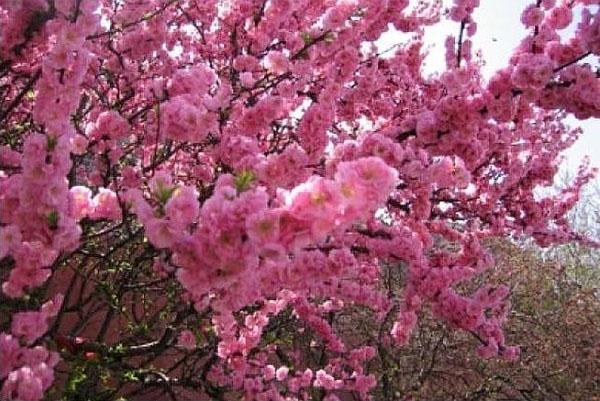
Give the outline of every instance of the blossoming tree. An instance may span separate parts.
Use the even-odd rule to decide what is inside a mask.
[[[518,348],[506,343],[501,329],[509,308],[507,287],[485,285],[468,294],[457,288],[494,264],[481,241],[487,237],[530,236],[542,245],[585,240],[570,229],[565,217],[593,172],[583,165],[572,185],[553,197],[539,199],[533,189],[551,183],[561,154],[581,133],[563,123],[569,113],[582,120],[600,116],[600,84],[597,71],[585,62],[600,55],[600,19],[596,0],[538,0],[525,8],[521,20],[530,32],[489,81],[480,76],[481,59],[471,56],[471,39],[478,28],[471,15],[479,0],[456,0],[447,11],[437,0],[413,5],[407,0],[21,0],[0,0],[0,273],[2,282],[0,352],[1,398],[10,400],[135,398],[149,389],[175,399],[181,394],[217,398],[292,399],[354,397],[366,399],[377,382],[367,363],[387,345],[403,346],[409,339],[421,313],[426,313],[476,338],[480,357],[518,358]],[[458,34],[446,41],[447,70],[432,77],[422,72],[426,28],[444,19],[455,21]],[[332,323],[349,307],[369,310],[379,329],[359,341],[337,335]],[[382,34],[391,29],[408,34],[405,42],[386,53],[375,45]],[[386,286],[385,270],[402,269],[403,283]],[[571,38],[558,35],[572,23],[574,13],[579,18]]]

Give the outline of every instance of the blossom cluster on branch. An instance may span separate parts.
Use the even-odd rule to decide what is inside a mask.
[[[69,370],[83,351],[89,360],[115,360],[173,349],[189,353],[202,352],[202,367],[190,377],[172,377],[141,362],[135,374],[173,394],[173,387],[189,387],[219,399],[227,391],[252,399],[306,399],[315,395],[331,401],[348,392],[366,400],[377,382],[366,366],[384,344],[406,345],[424,312],[478,339],[480,357],[518,358],[518,347],[507,344],[502,328],[510,306],[507,286],[484,286],[469,294],[459,288],[494,265],[483,238],[531,236],[541,245],[588,240],[570,229],[565,216],[595,172],[583,164],[571,186],[555,196],[539,198],[534,189],[552,183],[561,155],[581,134],[564,123],[569,113],[580,119],[600,117],[600,82],[597,71],[583,59],[600,56],[600,17],[595,0],[537,1],[523,9],[522,22],[530,31],[502,68],[486,80],[481,75],[482,60],[472,56],[472,39],[478,28],[473,16],[479,0],[456,0],[448,11],[437,0],[412,6],[408,0],[159,0],[137,1],[89,0],[0,0],[0,270],[2,301],[10,315],[0,328],[0,375],[2,398],[36,401],[51,387],[60,352]],[[145,343],[110,335],[113,316],[127,310],[119,304],[131,288],[158,305],[165,299],[193,307],[173,312],[172,321]],[[78,336],[86,322],[65,324],[67,313],[91,313],[83,288],[79,294],[60,277],[71,272],[74,281],[93,265],[94,289],[105,295],[106,314],[95,338]],[[335,332],[330,319],[351,305],[365,307],[376,315],[380,329],[368,343],[351,346]],[[290,321],[320,339],[323,348],[318,362],[309,362],[292,348],[267,342],[265,333],[279,320]],[[425,31],[445,18],[457,23],[458,36],[446,40],[447,70],[431,77],[423,73]],[[405,282],[400,291],[382,291],[382,265],[402,269]],[[378,50],[377,39],[391,29],[411,36],[388,53]],[[194,327],[190,315],[209,316],[209,327]],[[560,36],[576,14],[581,15],[571,37]]]

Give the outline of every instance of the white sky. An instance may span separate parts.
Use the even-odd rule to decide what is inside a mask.
[[[521,11],[534,0],[481,0],[481,6],[474,12],[474,18],[478,25],[477,32],[473,38],[473,54],[480,49],[486,64],[483,69],[484,75],[489,76],[496,70],[505,66],[513,50],[527,33],[520,21]],[[573,127],[580,126],[584,133],[575,145],[565,153],[568,160],[565,167],[574,170],[585,155],[590,156],[592,165],[600,167],[600,119],[590,119],[582,121],[573,118],[568,120]],[[459,24],[452,21],[445,21],[426,30],[426,42],[430,47],[430,52],[424,69],[428,72],[441,71],[445,70],[445,52],[444,41],[449,34],[458,36]],[[386,48],[395,43],[402,40],[397,33],[382,38],[382,48]],[[564,37],[571,37],[577,22],[573,22],[571,27],[563,31]],[[589,56],[583,62],[598,64],[598,57]],[[580,9],[576,9],[575,21],[579,19]],[[444,0],[444,5],[450,5],[452,1]]]

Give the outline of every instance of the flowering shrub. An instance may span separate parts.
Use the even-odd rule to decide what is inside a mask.
[[[378,379],[364,368],[386,344],[406,345],[424,312],[476,338],[480,357],[518,359],[518,347],[507,343],[502,330],[509,308],[507,286],[483,286],[468,293],[458,290],[494,264],[482,241],[488,237],[531,236],[541,245],[586,240],[569,228],[565,217],[593,172],[583,165],[572,184],[558,195],[539,199],[533,190],[551,182],[563,152],[581,133],[563,123],[568,112],[583,120],[600,116],[600,83],[597,72],[582,59],[600,54],[600,18],[593,0],[539,1],[524,9],[522,23],[531,30],[503,67],[487,81],[480,75],[480,61],[471,57],[471,38],[477,30],[472,14],[479,0],[456,0],[448,11],[435,2],[410,5],[408,0],[284,1],[155,0],[141,1],[78,0],[0,0],[0,272],[1,276],[0,375],[2,398],[20,400],[137,398],[148,392],[171,396],[259,399],[336,399],[348,394],[367,400]],[[447,38],[447,69],[441,75],[424,76],[423,30],[444,18],[457,22],[459,36]],[[349,307],[367,307],[384,328],[356,345],[338,334],[332,322]],[[382,266],[399,265],[406,277],[401,291],[382,291]],[[374,43],[390,28],[413,35],[391,53],[380,52]],[[559,31],[570,25],[574,12],[581,16],[571,38],[561,38]]]

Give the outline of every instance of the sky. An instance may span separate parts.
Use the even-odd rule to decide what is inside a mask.
[[[486,63],[483,69],[484,76],[489,77],[494,71],[507,65],[509,57],[527,32],[520,20],[521,11],[533,1],[524,0],[481,0],[481,4],[474,13],[474,18],[478,25],[477,32],[473,39],[473,52],[480,50]],[[592,165],[600,168],[600,119],[577,120],[569,117],[569,124],[574,127],[580,126],[583,130],[583,134],[571,149],[565,152],[567,160],[563,167],[574,171],[586,154],[590,157]],[[449,34],[457,36],[459,29],[459,24],[452,21],[445,21],[426,30],[425,40],[430,50],[429,55],[425,62],[425,72],[443,71],[445,67],[445,55],[444,41]],[[390,34],[382,39],[382,48],[386,48],[402,40],[399,34]],[[575,22],[568,28],[563,31],[564,38],[572,36],[581,10],[576,8]],[[598,58],[589,56],[583,62],[598,64]],[[450,5],[452,1],[444,0],[444,6]]]

